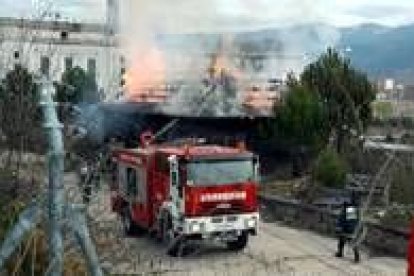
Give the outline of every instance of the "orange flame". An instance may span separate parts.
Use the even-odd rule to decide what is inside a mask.
[[[165,75],[166,69],[163,54],[157,48],[150,48],[144,51],[141,51],[136,55],[132,64],[127,71],[124,77],[125,83],[124,87],[127,99],[134,101],[151,101],[158,97],[164,98],[166,92],[160,87],[165,87],[166,76]]]
[[[224,75],[228,75],[233,77],[237,79],[241,79],[242,77],[242,72],[233,65],[231,63],[228,57],[226,56],[221,52],[218,53],[213,55],[211,59],[210,65],[208,69],[208,73],[210,78],[219,78]]]

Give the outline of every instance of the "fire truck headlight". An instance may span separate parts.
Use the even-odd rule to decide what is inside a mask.
[[[251,228],[255,228],[257,224],[256,218],[249,218],[245,220],[245,223],[246,227],[250,229]]]
[[[82,175],[86,175],[88,172],[88,167],[86,166],[82,166],[80,170],[80,172]]]
[[[193,222],[191,223],[189,228],[190,232],[194,233],[202,231],[201,230],[201,226],[200,224],[196,222]]]

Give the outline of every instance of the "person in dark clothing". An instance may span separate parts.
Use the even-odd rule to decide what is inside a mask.
[[[343,257],[344,249],[346,243],[351,241],[353,237],[354,232],[358,224],[360,219],[358,205],[354,202],[350,203],[348,202],[344,202],[337,223],[336,230],[338,237],[338,250],[335,257]],[[360,255],[358,246],[353,246],[354,256],[354,260],[356,263],[360,262]]]
[[[83,203],[87,204],[90,200],[91,193],[92,187],[92,173],[90,167],[91,167],[88,162],[85,161],[81,163],[80,170],[80,182],[82,190]]]
[[[91,196],[92,190],[92,174],[88,175],[84,183],[83,184],[83,201],[85,204],[89,204]]]

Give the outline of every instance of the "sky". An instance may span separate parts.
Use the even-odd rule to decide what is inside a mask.
[[[267,28],[284,25],[311,23],[324,23],[336,26],[350,26],[365,23],[375,23],[390,26],[402,25],[414,22],[414,0],[296,0],[119,0],[124,4],[130,2],[125,10],[141,16],[146,13],[144,17],[151,20],[151,25],[155,27],[162,21],[162,27],[169,29],[166,31],[197,31],[247,29]],[[46,8],[44,3],[51,2],[53,12],[59,12],[63,18],[69,18],[74,21],[103,22],[105,17],[105,0],[0,0],[0,16],[27,17],[33,16],[36,10],[34,6],[41,10]],[[35,2],[40,2],[44,5],[39,4]]]

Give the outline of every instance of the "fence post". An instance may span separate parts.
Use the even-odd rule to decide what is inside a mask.
[[[89,271],[92,276],[103,276],[103,274],[93,241],[92,241],[86,221],[84,213],[82,213],[82,207],[78,205],[70,205],[68,209],[69,222],[73,232],[84,254]]]
[[[15,250],[22,241],[25,236],[25,234],[35,227],[38,221],[40,210],[39,206],[35,202],[26,208],[20,215],[16,223],[11,230],[7,233],[6,237],[3,242],[0,249],[0,272],[3,267],[6,261]]]
[[[44,127],[46,131],[48,143],[48,178],[49,182],[48,191],[48,217],[49,221],[48,226],[49,248],[50,275],[55,276],[61,276],[63,272],[63,242],[61,229],[61,225],[63,210],[64,194],[63,179],[64,157],[64,153],[62,133],[62,126],[58,120],[55,107],[56,105],[52,99],[53,85],[44,78],[42,78],[39,100],[44,119]]]

